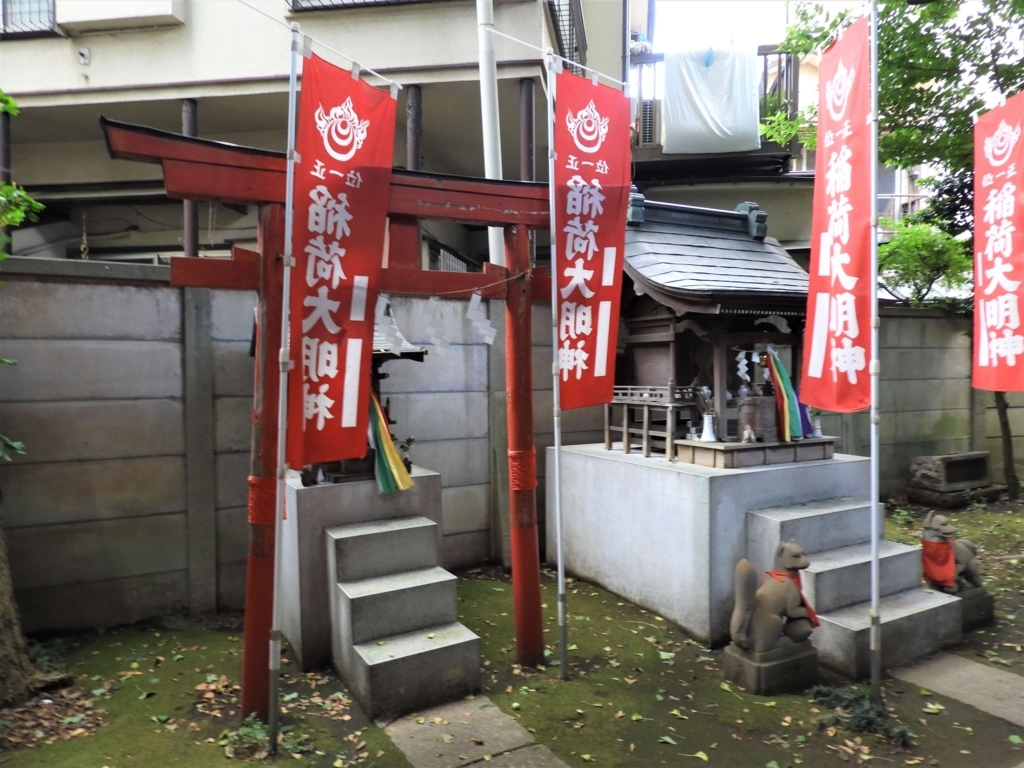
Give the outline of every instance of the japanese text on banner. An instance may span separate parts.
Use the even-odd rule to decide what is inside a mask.
[[[556,76],[555,141],[555,241],[552,254],[558,318],[558,347],[556,352],[560,376],[561,408],[569,409],[609,402],[612,395],[619,312],[626,212],[630,185],[629,100],[619,91],[563,71]]]
[[[869,181],[872,158],[870,153],[868,19],[863,17],[848,28],[842,38],[828,49],[822,57],[818,136],[820,159],[814,189],[807,331],[800,398],[805,404],[833,411],[846,412],[861,410],[870,405],[870,385],[867,368],[870,356],[871,268],[871,197]]]
[[[366,310],[375,300],[384,242],[395,124],[395,100],[388,91],[378,90],[314,55],[305,62],[299,113],[292,250],[296,261],[291,280],[290,351],[295,364],[289,377],[288,464],[296,468],[313,463],[363,457],[366,452],[374,313]]]
[[[973,385],[978,388],[997,391],[1024,391],[1024,329],[1021,325],[1021,297],[1024,280],[1024,253],[1016,224],[1024,221],[1024,187],[1019,179],[1018,164],[1024,162],[1024,142],[1020,141],[1024,112],[1024,92],[1007,101],[1005,105],[982,116],[975,125],[975,319]]]

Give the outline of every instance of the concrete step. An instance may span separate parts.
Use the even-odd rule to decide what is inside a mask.
[[[906,664],[961,640],[961,607],[959,598],[921,588],[915,588],[881,598],[879,608],[882,624],[881,636],[883,669]],[[870,677],[869,635],[870,631],[870,604],[865,602],[819,615],[822,624],[812,633],[812,640],[819,652],[819,663],[853,680]]]
[[[335,527],[326,530],[329,551],[333,547],[334,577],[329,577],[332,582],[351,582],[398,572],[432,567],[439,565],[438,554],[437,523],[419,516],[383,520]]]
[[[748,556],[759,571],[771,570],[773,563],[775,550],[780,542],[796,541],[808,554],[830,550],[870,541],[870,502],[852,497],[841,497],[794,505],[749,511],[746,515]]]
[[[337,583],[338,614],[342,627],[342,634],[354,645],[390,636],[403,634],[424,628],[457,621],[457,577],[437,566],[356,581]]]
[[[805,595],[817,612],[824,613],[870,600],[870,569],[871,549],[870,542],[817,553],[812,555],[810,567],[802,572],[802,583]],[[912,589],[921,585],[921,556],[919,548],[884,540],[879,542],[880,593],[884,596]]]
[[[371,642],[355,645],[352,675],[346,681],[356,699],[371,719],[389,718],[437,704],[461,698],[478,690],[480,685],[480,638],[460,623],[450,623],[386,638],[382,644]]]

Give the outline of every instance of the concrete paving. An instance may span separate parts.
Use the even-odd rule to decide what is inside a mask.
[[[566,764],[553,755],[548,748],[535,744],[535,737],[483,696],[477,696],[406,715],[385,727],[386,732],[415,768],[458,768],[492,758],[487,764],[499,768],[567,768]]]
[[[890,670],[889,674],[896,678],[974,706],[978,709],[1024,728],[1024,678],[953,654],[941,653],[915,664]]]

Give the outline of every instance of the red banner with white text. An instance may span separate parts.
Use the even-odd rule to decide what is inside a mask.
[[[388,90],[380,90],[314,55],[304,62],[298,121],[294,193],[293,255],[296,261],[291,273],[290,348],[294,365],[289,376],[287,460],[296,469],[308,464],[362,457],[366,454],[375,301],[383,253],[391,173],[397,101]]]
[[[563,71],[555,76],[555,241],[552,245],[552,269],[556,276],[558,327],[558,357],[561,409],[573,409],[612,401],[619,317],[626,218],[631,180],[630,129],[630,102],[625,93]]]
[[[809,289],[800,400],[807,405],[835,412],[854,412],[870,407],[870,383],[868,365],[871,358],[871,208],[870,172],[875,159],[871,154],[869,21],[865,16],[850,26],[823,54],[820,67],[816,170],[813,203]]]
[[[973,377],[972,383],[975,388],[993,391],[1024,391],[1024,330],[1021,326],[1021,300],[1024,294],[1024,248],[1014,235],[1018,229],[1024,229],[1024,186],[1019,175],[1024,166],[1024,143],[1021,139],[1024,122],[1024,91],[1007,100],[1005,104],[981,116],[974,127],[975,174],[974,179],[975,316]]]

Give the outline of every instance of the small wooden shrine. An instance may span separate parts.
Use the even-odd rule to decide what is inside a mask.
[[[726,468],[832,458],[832,438],[806,438],[794,444],[782,439],[776,426],[774,392],[757,361],[773,348],[791,375],[798,391],[808,275],[767,232],[767,214],[754,203],[742,203],[734,212],[651,201],[636,193],[631,197],[626,238],[624,299],[614,401],[605,410],[605,448],[620,437],[625,453],[638,446],[646,457],[654,450],[663,451],[668,459]],[[713,412],[717,442],[701,442],[702,415]]]

